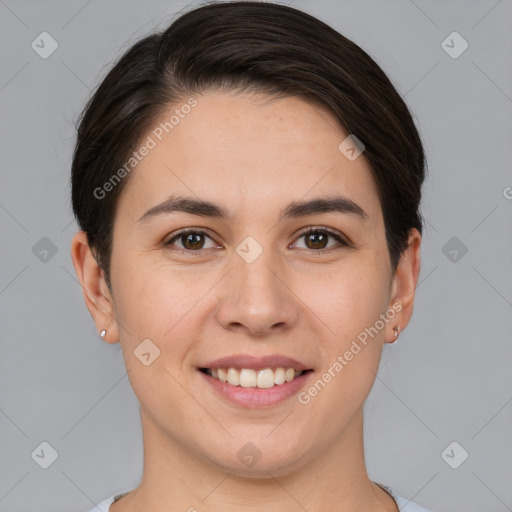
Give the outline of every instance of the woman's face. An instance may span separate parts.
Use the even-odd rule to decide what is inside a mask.
[[[194,97],[198,104],[166,133],[161,130],[147,133],[156,144],[134,169],[117,205],[111,264],[113,314],[116,319],[108,327],[107,340],[121,342],[129,378],[140,403],[144,428],[156,434],[164,451],[166,442],[219,468],[233,468],[238,475],[291,470],[305,464],[336,443],[359,413],[374,381],[384,341],[392,341],[394,325],[404,328],[408,320],[396,305],[399,286],[391,270],[383,220],[377,190],[364,157],[350,159],[338,148],[346,136],[331,113],[298,99],[212,93]],[[227,384],[199,369],[240,368],[244,386],[235,386],[238,372],[230,369]],[[257,378],[258,370],[281,367],[310,370],[282,385],[283,371],[265,371]],[[254,376],[263,388],[252,387]]]

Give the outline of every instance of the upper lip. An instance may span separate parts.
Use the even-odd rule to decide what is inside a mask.
[[[309,369],[311,368],[294,359],[283,355],[274,354],[257,357],[245,354],[241,354],[237,355],[227,356],[206,363],[198,368],[207,368],[211,369],[222,368],[242,368],[258,370],[258,369],[283,367],[284,368],[293,368],[300,371]]]

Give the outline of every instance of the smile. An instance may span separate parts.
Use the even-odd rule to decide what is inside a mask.
[[[301,375],[306,371],[289,368],[278,367],[274,369],[272,368],[266,368],[258,370],[247,368],[231,368],[201,368],[200,371],[222,382],[235,387],[268,389],[276,386],[280,386],[295,379]]]

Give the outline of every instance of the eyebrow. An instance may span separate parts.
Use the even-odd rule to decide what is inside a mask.
[[[347,198],[342,196],[329,196],[331,197],[319,198],[306,201],[294,201],[288,204],[281,212],[279,217],[279,221],[322,213],[334,213],[351,214],[358,217],[362,220],[366,220],[369,218],[367,213],[358,204]],[[227,210],[222,207],[211,202],[197,199],[191,197],[173,196],[155,206],[149,209],[138,219],[137,223],[146,223],[151,219],[159,215],[180,212],[206,217],[223,219],[228,219],[232,217]]]

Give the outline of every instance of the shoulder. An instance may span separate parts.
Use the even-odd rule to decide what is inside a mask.
[[[126,491],[121,493],[115,494],[108,498],[102,501],[90,510],[89,512],[109,512],[109,509],[112,504],[116,501],[130,492],[131,491]]]
[[[382,484],[376,483],[381,487],[387,491],[395,500],[400,511],[404,510],[407,505],[407,512],[433,512],[399,495],[392,489]],[[110,505],[125,495],[130,491],[126,491],[126,492],[115,494],[99,503],[99,504],[88,512],[109,512]]]
[[[374,482],[385,490],[393,497],[397,504],[399,511],[410,512],[433,512],[415,503],[410,500],[399,495],[392,489],[382,484]]]

